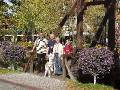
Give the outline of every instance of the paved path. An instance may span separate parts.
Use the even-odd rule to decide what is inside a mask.
[[[12,74],[0,75],[0,79],[3,80],[5,80],[15,83],[22,85],[26,85],[27,87],[30,86],[32,87],[30,88],[34,87],[39,88],[35,90],[43,90],[41,89],[48,90],[66,90],[66,85],[65,81],[60,80],[53,78],[43,77],[39,75],[32,74],[26,73],[21,73],[19,74]],[[18,90],[20,90],[19,88]]]
[[[29,90],[27,88],[15,85],[1,81],[0,82],[0,90]]]

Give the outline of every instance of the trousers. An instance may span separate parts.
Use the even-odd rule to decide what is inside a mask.
[[[37,66],[36,64],[38,72],[44,72],[45,70],[46,57],[46,53],[41,53],[43,54],[37,54],[38,61],[37,59]]]
[[[61,61],[61,57],[59,57],[58,53],[55,53],[54,57],[55,67],[54,65],[55,69],[54,67],[54,73],[60,75],[58,74],[62,74],[62,72]]]

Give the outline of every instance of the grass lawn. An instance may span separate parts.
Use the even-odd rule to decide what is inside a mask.
[[[9,74],[14,73],[18,73],[20,71],[15,71],[8,69],[4,69],[0,68],[0,74]]]
[[[94,84],[91,83],[85,84],[80,83],[76,81],[68,80],[67,81],[67,86],[68,84],[67,90],[114,90],[114,88],[112,88],[112,87],[99,84],[94,85]]]

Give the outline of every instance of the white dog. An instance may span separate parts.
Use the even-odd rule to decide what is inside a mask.
[[[51,53],[48,55],[48,59],[49,59],[47,63],[45,65],[45,76],[44,74],[45,78],[48,74],[48,78],[49,76],[50,78],[53,71],[54,63],[54,55],[55,54]]]

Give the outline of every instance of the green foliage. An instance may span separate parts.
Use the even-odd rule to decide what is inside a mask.
[[[117,50],[118,55],[120,56],[120,47],[118,47]]]
[[[95,32],[97,30],[98,25],[100,25],[101,22],[102,22],[102,18],[104,16],[105,13],[104,12],[105,12],[104,5],[89,6],[87,7],[87,10],[85,10],[85,15],[84,15],[84,29],[85,29],[85,31],[88,31],[87,28],[85,28],[86,26],[85,23],[87,23],[87,25],[89,25],[89,26],[91,29],[90,29],[90,32]],[[86,1],[90,1],[90,0],[86,0]],[[97,17],[99,17],[97,18]],[[98,19],[98,20],[97,20]]]
[[[4,69],[0,68],[0,74],[9,74],[14,73],[18,73],[18,71],[15,71],[14,69],[14,71],[10,69]]]
[[[25,48],[32,48],[33,47],[33,43],[31,42],[21,42],[23,41],[17,43],[17,45],[19,45]]]
[[[21,1],[21,6],[17,8],[17,11],[14,17],[16,24],[17,27],[21,28],[25,28],[35,30],[35,29],[39,31],[40,30],[47,32],[49,32],[53,30],[53,29],[57,27],[59,20],[62,15],[62,6],[63,2],[58,0],[23,0],[25,1]]]
[[[103,15],[104,17],[104,11],[105,13],[104,8],[104,6],[100,5],[96,6],[89,6],[85,12],[84,21],[84,23],[86,23],[91,27],[91,31],[96,31],[97,26],[97,17],[99,16],[100,18],[98,18],[99,19],[100,19],[100,22],[98,23],[99,25],[101,21],[102,22],[101,16],[102,17]]]
[[[86,84],[83,84],[77,81],[67,80],[67,90],[114,90],[112,87],[104,85],[98,84],[95,85],[90,83]]]
[[[15,5],[19,5],[20,7],[21,3],[21,0],[11,0],[11,2]]]

